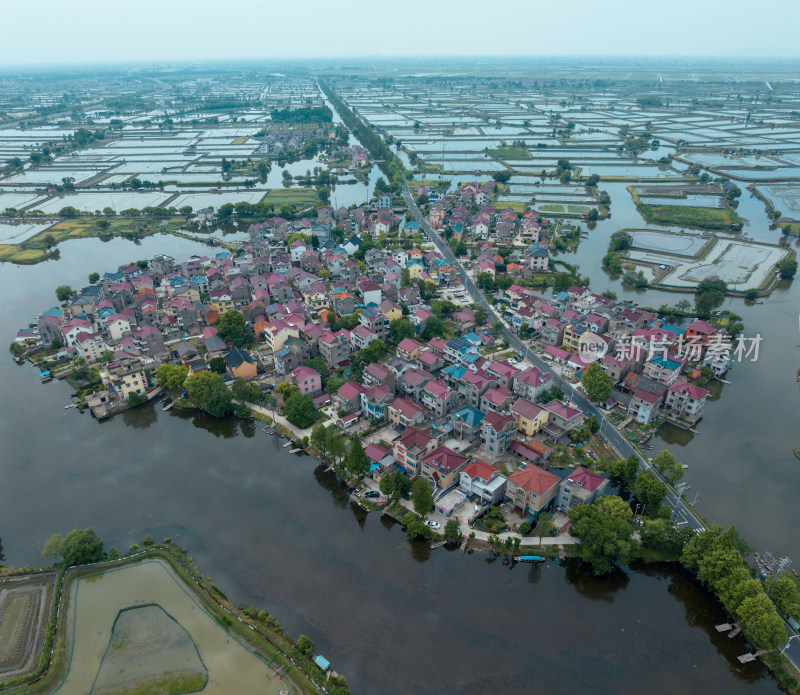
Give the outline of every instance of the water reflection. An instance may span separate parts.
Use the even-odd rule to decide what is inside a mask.
[[[157,418],[156,409],[156,405],[151,404],[147,405],[142,405],[125,411],[122,415],[123,422],[127,425],[135,429],[146,429],[156,422]]]
[[[315,468],[313,473],[316,480],[320,487],[328,491],[335,506],[342,509],[348,506],[349,500],[349,493],[344,485],[336,476],[332,471],[326,471],[325,465],[320,465]]]
[[[567,582],[573,586],[581,595],[596,601],[601,601],[612,603],[615,599],[615,594],[627,587],[629,582],[628,573],[618,568],[608,574],[598,577],[593,574],[589,566],[579,560],[569,559],[564,562],[566,568],[565,575]]]

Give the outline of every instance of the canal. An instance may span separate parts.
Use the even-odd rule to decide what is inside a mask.
[[[573,564],[506,567],[482,554],[468,555],[411,544],[398,526],[350,506],[345,490],[310,457],[289,454],[275,438],[235,420],[216,421],[198,413],[163,413],[159,407],[143,406],[103,423],[64,408],[71,389],[64,383],[39,384],[34,368],[15,365],[9,357],[0,361],[3,394],[0,423],[3,452],[0,464],[0,529],[9,565],[41,564],[40,547],[52,533],[92,526],[107,543],[123,550],[149,533],[157,540],[167,536],[189,549],[194,561],[232,600],[270,610],[292,634],[306,633],[357,693],[448,693],[553,691],[610,693],[636,687],[654,694],[679,692],[778,693],[777,687],[760,664],[740,666],[734,657],[746,650],[741,640],[718,635],[712,625],[723,620],[723,611],[686,573],[674,567],[636,566],[600,580]],[[164,251],[180,260],[209,248],[186,240],[158,235],[140,242],[86,240],[61,244],[61,259],[30,267],[0,266],[0,324],[6,337],[54,302],[53,288],[60,284],[80,285],[88,275]],[[720,480],[712,491],[748,537],[781,514],[769,494],[770,469],[736,451],[737,465],[765,478],[764,483],[740,486]],[[704,422],[697,440],[680,452],[699,477],[703,468],[687,455],[702,444]],[[741,513],[744,493],[761,501],[761,516]],[[730,429],[727,451],[744,446],[746,431]],[[718,405],[733,419],[741,406],[726,394]],[[715,453],[705,465],[725,470],[730,463]]]

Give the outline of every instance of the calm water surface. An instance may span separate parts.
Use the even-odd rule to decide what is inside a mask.
[[[350,506],[345,491],[309,457],[289,455],[276,439],[236,421],[215,421],[200,414],[163,413],[158,407],[143,407],[103,423],[63,407],[71,390],[65,383],[39,384],[34,368],[0,360],[4,397],[1,402],[0,527],[9,565],[40,564],[40,547],[50,534],[88,525],[121,550],[150,532],[156,540],[168,535],[188,548],[199,566],[233,599],[271,610],[292,634],[307,633],[358,693],[422,693],[531,692],[533,688],[561,692],[617,692],[635,687],[654,694],[679,692],[776,693],[778,689],[760,665],[741,667],[735,659],[745,646],[712,630],[724,613],[688,575],[674,568],[635,567],[598,581],[573,564],[505,567],[480,554],[468,555],[411,545],[400,528]],[[8,339],[36,313],[52,304],[54,286],[64,283],[79,285],[89,273],[164,251],[180,259],[209,247],[170,237],[150,237],[137,247],[128,242],[88,240],[63,244],[61,260],[26,268],[0,265],[0,324]],[[762,495],[762,484],[740,488],[723,479],[712,489],[749,537],[752,529],[780,518],[780,506]],[[745,434],[734,428],[728,447],[736,453],[703,463],[719,475],[735,466],[746,476],[770,479],[770,468],[738,451]],[[742,490],[762,500],[762,517],[742,516]],[[710,416],[697,439],[680,454],[686,461],[715,425]],[[713,407],[736,409],[726,390],[725,399]],[[691,459],[693,476],[702,474],[703,466]]]

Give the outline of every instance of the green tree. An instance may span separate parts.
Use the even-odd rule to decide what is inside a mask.
[[[321,423],[316,423],[312,429],[310,437],[310,443],[313,448],[322,455],[326,455],[326,427]]]
[[[537,519],[536,530],[536,534],[540,540],[547,536],[551,536],[555,534],[556,528],[551,516],[545,513],[541,513]]]
[[[667,486],[662,482],[650,471],[645,471],[639,475],[635,482],[633,490],[637,499],[645,505],[649,511],[650,516],[655,516],[659,508],[667,493]]]
[[[416,333],[414,324],[409,320],[404,318],[392,320],[389,327],[391,340],[396,344],[400,342],[405,338],[413,338]]]
[[[135,407],[147,401],[147,399],[139,394],[135,392],[131,392],[127,399],[128,403],[131,407]]]
[[[336,463],[341,460],[347,451],[345,439],[339,429],[333,423],[326,428],[326,433],[325,450],[328,456]]]
[[[581,378],[581,382],[589,398],[594,402],[605,403],[609,398],[613,385],[613,380],[600,365],[598,362],[593,362],[588,365]]]
[[[800,588],[795,580],[788,575],[782,574],[771,583],[769,590],[769,595],[776,605],[784,614],[797,620],[800,620]]]
[[[633,238],[629,233],[622,230],[618,230],[611,235],[609,246],[609,251],[614,252],[626,250],[632,247],[633,242]]]
[[[232,411],[232,394],[225,384],[222,376],[208,371],[202,371],[186,377],[185,386],[188,392],[188,396],[196,405],[215,417],[223,417],[229,415]]]
[[[570,510],[569,516],[576,536],[583,542],[576,546],[576,556],[591,565],[596,576],[611,572],[615,565],[621,565],[627,562],[635,545],[633,537],[634,527],[632,521],[632,513],[628,505],[620,497],[601,497],[590,505],[579,505]]]
[[[415,511],[419,516],[424,516],[430,512],[433,508],[433,489],[430,482],[425,478],[419,477],[412,483],[412,500]]]
[[[498,321],[493,322],[492,327],[492,333],[496,336],[500,336],[505,328],[503,322],[498,320]]]
[[[428,537],[430,533],[429,529],[420,518],[411,512],[410,512],[404,516],[402,522],[410,538],[424,537]]]
[[[159,385],[169,390],[177,390],[183,388],[186,379],[188,374],[188,368],[184,366],[175,364],[163,363],[158,368],[156,372],[156,377]]]
[[[57,298],[59,302],[65,302],[71,297],[76,295],[77,293],[74,289],[67,285],[61,285],[56,288],[55,293]]]
[[[635,479],[639,471],[639,461],[635,454],[631,454],[626,459],[619,459],[613,462],[610,467],[611,475],[622,485],[630,490]]]
[[[511,171],[506,169],[501,171],[494,172],[492,175],[493,180],[499,183],[507,183],[510,179],[512,175]]]
[[[459,522],[455,519],[450,519],[445,523],[444,534],[445,538],[451,541],[458,542],[462,541],[462,534],[460,530]]]
[[[209,369],[213,372],[217,374],[224,375],[227,370],[227,366],[224,358],[219,356],[211,358],[209,362]]]
[[[529,535],[532,529],[531,524],[527,521],[520,523],[519,529],[519,533],[525,536]]]
[[[421,334],[421,338],[426,341],[436,337],[444,338],[446,335],[446,327],[442,319],[435,316],[429,317]]]
[[[89,274],[88,279],[89,283],[91,284],[95,284],[100,278],[100,277],[99,273],[95,272]]]
[[[669,482],[673,484],[680,480],[684,474],[681,464],[677,462],[673,454],[667,450],[663,450],[653,458],[653,467]]]
[[[727,290],[727,284],[723,281],[714,277],[703,279],[698,285],[698,290],[695,296],[695,308],[699,316],[708,318],[712,311],[722,304]]]
[[[312,640],[306,636],[301,634],[297,639],[295,644],[298,650],[302,653],[306,655],[311,654],[314,649],[314,644]]]
[[[231,342],[240,347],[251,342],[252,334],[246,331],[246,321],[244,316],[239,310],[231,309],[222,313],[216,322],[217,334],[224,342]]]
[[[474,318],[476,325],[480,326],[486,324],[488,320],[488,312],[482,306],[478,306],[474,311]]]
[[[284,414],[287,420],[299,428],[303,429],[309,427],[314,422],[316,411],[313,400],[310,396],[302,394],[296,392],[289,396],[284,405]]]
[[[792,279],[795,275],[797,271],[798,265],[796,258],[787,256],[778,263],[777,266],[781,279]]]
[[[103,542],[96,535],[94,529],[81,529],[75,528],[63,539],[59,533],[52,536],[45,544],[42,553],[44,558],[55,560],[60,557],[64,567],[98,562],[104,559]]]
[[[648,520],[640,530],[640,540],[642,547],[674,553],[680,553],[684,546],[691,538],[693,531],[687,527],[677,527],[661,519],[656,520]]]
[[[369,459],[365,453],[358,434],[354,434],[353,438],[345,460],[345,465],[348,471],[353,475],[363,475],[368,469],[369,463]]]
[[[258,403],[263,400],[261,389],[255,383],[247,381],[240,377],[236,377],[233,382],[231,388],[233,398],[239,403],[252,402]]]
[[[382,494],[387,497],[391,496],[394,492],[396,488],[396,478],[392,475],[383,475],[380,480],[379,485],[379,489]]]
[[[396,494],[400,497],[407,499],[412,487],[412,481],[404,474],[399,470],[394,473]]]
[[[761,593],[754,596],[744,599],[740,605],[737,612],[748,640],[758,649],[777,648],[783,646],[787,637],[784,623],[778,614],[775,606],[766,594]]]

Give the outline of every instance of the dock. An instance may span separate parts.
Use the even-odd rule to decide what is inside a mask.
[[[303,452],[305,450],[302,448],[295,448],[290,451],[291,455],[299,452]]]
[[[291,441],[287,441],[287,442],[283,444],[283,448],[284,448],[288,447],[292,445],[292,443]]]

